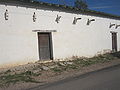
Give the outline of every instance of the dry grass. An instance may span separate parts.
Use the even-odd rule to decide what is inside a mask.
[[[40,83],[40,80],[35,79],[38,78],[42,78],[46,76],[47,77],[48,75],[48,79],[51,75],[52,76],[59,74],[62,74],[62,72],[68,71],[68,72],[72,70],[76,70],[82,68],[80,67],[85,67],[95,64],[108,62],[112,60],[119,59],[120,59],[120,52],[115,52],[117,53],[112,53],[101,55],[95,56],[91,58],[84,58],[74,57],[73,56],[72,61],[68,61],[54,62],[48,63],[44,65],[45,64],[38,64],[33,68],[29,70],[22,72],[17,73],[17,72],[14,71],[14,72],[10,70],[8,70],[5,72],[0,74],[0,87],[10,86],[8,85],[13,84],[15,84],[19,82],[24,82],[28,83],[26,82],[36,83]],[[46,70],[45,70],[41,67],[43,66],[46,66],[50,69]],[[55,66],[53,67],[50,66]]]

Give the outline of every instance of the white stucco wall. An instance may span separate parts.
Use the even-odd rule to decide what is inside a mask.
[[[0,5],[0,66],[15,64],[19,64],[33,61],[37,61],[39,59],[38,46],[38,38],[37,33],[32,31],[33,30],[57,30],[57,32],[53,32],[52,34],[53,44],[53,53],[54,59],[65,58],[71,57],[74,56],[84,56],[89,57],[93,56],[98,53],[103,52],[106,50],[112,50],[112,40],[110,31],[114,31],[117,32],[118,38],[118,49],[120,52],[120,26],[117,30],[113,26],[110,30],[109,27],[110,23],[114,23],[120,25],[120,20],[111,19],[87,15],[78,14],[63,12],[38,9],[21,7]],[[74,17],[78,17],[82,18],[82,19],[78,21],[76,25],[72,24]],[[5,21],[4,15],[6,8],[8,11],[9,15],[9,19]],[[56,23],[55,20],[57,15],[63,16],[62,17],[59,23]],[[86,25],[88,19],[94,19],[96,20],[89,25]],[[36,22],[33,22],[33,15],[34,11],[36,14],[36,18],[37,18]]]

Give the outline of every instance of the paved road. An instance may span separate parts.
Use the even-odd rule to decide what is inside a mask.
[[[54,83],[42,86],[39,86],[35,88],[29,90],[120,90],[120,65],[114,67],[110,68],[109,68],[95,72],[90,73],[83,75],[82,75],[75,77],[64,80]]]

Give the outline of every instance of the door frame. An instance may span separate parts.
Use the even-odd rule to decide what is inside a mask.
[[[40,54],[40,50],[39,39],[39,34],[49,34],[49,45],[50,53],[49,51],[50,55],[50,60],[53,60],[53,46],[52,37],[52,33],[50,32],[37,32],[38,40],[38,50],[39,56],[39,60],[41,60]]]

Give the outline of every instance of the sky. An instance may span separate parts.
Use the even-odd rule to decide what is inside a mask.
[[[120,0],[84,0],[87,2],[88,6],[89,9],[93,10],[107,13],[120,16]],[[63,4],[64,1],[66,4],[67,5],[74,6],[74,1],[76,0],[38,0],[36,1],[41,1],[51,3],[59,4]]]
[[[87,0],[87,2],[89,6],[90,9],[94,10],[108,13],[116,15],[119,15],[120,17],[120,0]]]

